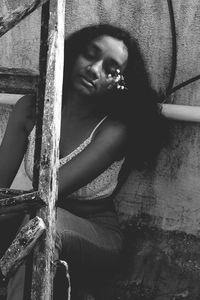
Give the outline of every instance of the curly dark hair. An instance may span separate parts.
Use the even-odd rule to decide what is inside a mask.
[[[144,167],[148,163],[153,163],[160,148],[163,135],[161,129],[163,120],[159,112],[158,106],[159,98],[157,94],[150,85],[143,58],[141,52],[137,43],[131,35],[124,29],[108,24],[98,24],[85,27],[74,33],[65,41],[65,53],[64,76],[63,94],[67,93],[68,85],[64,85],[70,83],[70,75],[77,57],[81,54],[91,41],[100,36],[107,35],[123,41],[128,51],[128,59],[127,66],[123,74],[126,82],[127,90],[120,90],[114,89],[110,90],[104,95],[100,97],[101,108],[105,114],[111,117],[122,121],[127,125],[129,136],[127,145],[126,160],[129,165],[138,168]]]

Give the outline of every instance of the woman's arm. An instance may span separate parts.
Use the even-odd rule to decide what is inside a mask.
[[[28,139],[27,138],[29,133],[34,125],[34,98],[32,95],[28,95],[21,98],[16,104],[9,118],[6,130],[2,142],[0,146],[0,187],[9,188],[17,172],[23,158],[26,148]]]
[[[90,144],[80,153],[71,160],[61,167],[59,171],[59,197],[62,198],[62,196],[68,195],[90,182],[103,172],[106,169],[115,161],[120,159],[124,153],[126,140],[127,136],[127,132],[125,126],[121,124],[117,123],[110,123],[106,121],[103,125],[101,129],[95,136]]]

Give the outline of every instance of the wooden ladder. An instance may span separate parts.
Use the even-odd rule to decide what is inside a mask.
[[[32,277],[29,297],[23,300],[31,299],[34,300],[47,300],[53,298],[53,259],[55,235],[55,203],[58,191],[57,184],[57,172],[59,165],[59,149],[60,127],[62,92],[64,49],[65,4],[65,0],[32,0],[27,4],[23,4],[19,7],[11,12],[10,16],[1,19],[0,28],[0,37],[17,24],[37,8],[42,5],[41,21],[40,57],[39,66],[39,74],[32,73],[28,71],[20,69],[12,69],[0,68],[0,90],[2,93],[23,94],[28,94],[33,93],[37,95],[37,102],[36,106],[37,114],[34,164],[33,191],[24,191],[9,189],[0,189],[0,215],[18,211],[23,212],[28,212],[32,218],[37,216],[43,220],[46,228],[39,242],[35,245],[32,260]]]

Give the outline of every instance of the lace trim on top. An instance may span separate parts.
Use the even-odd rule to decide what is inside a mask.
[[[91,141],[90,137],[88,138],[80,145],[73,151],[69,154],[66,156],[62,158],[60,158],[60,167],[64,165],[64,164],[68,162],[74,157],[82,151],[89,145]]]
[[[62,158],[60,158],[60,166],[61,166],[68,162],[75,156],[85,149],[92,140],[94,134],[96,130],[107,117],[106,115],[95,127],[89,137],[74,150],[69,154],[66,156]]]
[[[84,200],[101,199],[110,196],[113,192],[117,185],[119,172],[124,161],[124,159],[120,160],[121,161],[116,161],[102,173],[96,178],[86,185],[69,195],[70,198],[74,198],[78,200]],[[25,170],[29,178],[32,180],[33,172],[34,157],[35,133],[35,126],[29,136],[29,142],[27,151],[25,157]],[[74,157],[82,151],[91,143],[93,135],[96,130],[105,119],[106,117],[99,122],[92,132],[90,136],[73,151],[66,156],[60,159],[60,167],[71,160]]]

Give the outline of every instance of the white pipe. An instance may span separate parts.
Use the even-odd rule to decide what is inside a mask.
[[[200,122],[200,106],[179,105],[173,104],[161,104],[161,114],[165,117],[169,119],[181,121],[198,122]]]
[[[0,93],[0,104],[6,104],[13,105],[24,95],[20,94],[8,94]]]
[[[198,122],[200,122],[200,106],[179,105],[174,104],[160,104],[161,108],[161,114],[165,117],[169,119],[181,121]],[[0,93],[0,104],[8,104],[13,105],[24,95],[18,94],[8,94]]]

